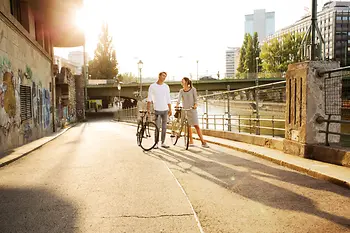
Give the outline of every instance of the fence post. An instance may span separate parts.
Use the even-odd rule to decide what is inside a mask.
[[[216,115],[214,115],[214,130],[216,130]]]
[[[227,93],[227,106],[228,122],[228,131],[231,131],[231,121],[230,106],[230,102],[229,93]],[[230,85],[227,85],[227,91],[230,91]]]
[[[238,122],[239,134],[241,132],[240,123],[240,115],[238,115]]]
[[[206,96],[205,106],[206,120],[206,129],[209,129],[209,120],[208,117],[209,119],[208,110],[208,99]],[[208,90],[206,90],[206,95],[208,95]]]
[[[259,116],[260,118],[259,113],[259,87],[258,76],[257,76],[255,81],[256,83],[255,97],[256,107],[256,135],[260,135],[260,121]]]
[[[272,115],[272,136],[274,137],[275,136],[274,127],[274,115]]]

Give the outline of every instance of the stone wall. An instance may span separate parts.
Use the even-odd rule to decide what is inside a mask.
[[[75,75],[74,77],[75,81],[76,95],[76,110],[77,120],[80,121],[81,121],[85,119],[85,89],[84,90],[85,84],[83,76],[84,75]]]
[[[8,12],[4,13],[0,12],[0,154],[5,151],[24,144],[44,136],[52,132],[52,124],[51,101],[52,93],[50,89],[50,83],[52,79],[52,61],[42,50],[17,28],[18,23],[12,18],[7,18]],[[31,117],[27,120],[21,120],[21,116],[20,85],[30,87],[30,107]],[[9,10],[9,1],[1,1],[0,6],[0,11]]]

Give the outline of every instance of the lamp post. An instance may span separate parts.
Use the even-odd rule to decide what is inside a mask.
[[[143,62],[140,60],[139,59],[138,65],[140,80],[140,99],[142,102],[142,74],[141,74],[143,66]]]
[[[121,106],[121,102],[120,98],[121,90],[121,82],[118,82],[118,83],[117,87],[119,92],[118,105],[119,109]]]
[[[197,83],[199,79],[198,72],[198,63],[199,61],[198,60],[196,61],[197,65]]]

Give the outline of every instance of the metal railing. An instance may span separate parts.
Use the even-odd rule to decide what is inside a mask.
[[[138,112],[138,107],[131,107],[133,108],[120,109],[116,111],[114,115],[114,119],[118,121],[122,121],[137,122]]]
[[[341,146],[350,147],[350,66],[345,67],[324,71],[319,73],[320,76],[324,77],[324,86],[325,94],[324,98],[325,112],[327,119],[321,116],[317,117],[316,122],[320,124],[326,123],[325,130],[319,130],[319,133],[325,134],[325,145],[328,146],[332,143],[338,144]],[[330,135],[336,135],[331,138],[330,139]]]
[[[202,128],[207,129],[242,132],[267,135],[284,137],[285,125],[285,101],[286,103],[285,87],[286,81],[281,81],[279,82],[235,90],[231,91],[229,86],[227,91],[209,94],[207,90],[207,94],[199,97],[199,103],[205,106],[201,109],[203,114],[200,117]]]
[[[198,103],[199,123],[203,129],[207,129],[227,131],[234,131],[260,135],[270,135],[274,137],[284,137],[285,123],[285,81],[282,81],[273,83],[235,90],[230,90],[222,92],[209,94],[207,90],[206,95],[198,97]],[[118,110],[115,114],[115,120],[136,122],[138,117],[138,110],[135,106],[134,108],[124,109]]]

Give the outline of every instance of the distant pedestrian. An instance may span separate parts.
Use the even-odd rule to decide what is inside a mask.
[[[187,118],[188,116],[188,122],[190,126],[189,135],[189,146],[194,146],[192,132],[191,126],[194,126],[201,141],[202,145],[202,147],[206,148],[210,148],[206,142],[203,138],[202,132],[201,131],[199,127],[198,119],[197,106],[197,93],[196,89],[192,86],[192,82],[189,78],[185,77],[184,77],[181,82],[183,89],[180,90],[176,106],[178,107],[181,101],[184,109],[191,109],[192,107],[192,110],[188,111]]]
[[[154,107],[156,119],[156,123],[159,129],[161,128],[161,146],[164,148],[169,148],[169,146],[165,144],[165,140],[167,127],[167,122],[168,116],[172,116],[171,104],[170,93],[170,89],[168,85],[164,83],[167,76],[167,72],[160,72],[157,82],[150,85],[148,92],[148,97],[147,108],[148,114],[150,113],[150,109],[152,101]],[[156,145],[155,150],[159,147]]]

